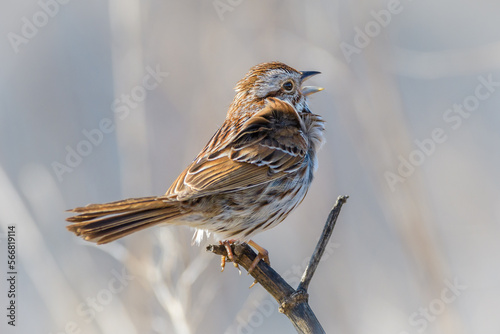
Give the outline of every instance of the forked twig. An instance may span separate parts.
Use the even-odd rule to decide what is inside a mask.
[[[250,273],[255,279],[259,283],[274,297],[280,306],[279,311],[287,316],[292,322],[298,333],[325,333],[325,332],[309,305],[307,289],[332,234],[334,227],[342,206],[346,201],[349,196],[340,196],[330,213],[325,224],[322,234],[308,265],[303,273],[301,281],[296,291],[275,271],[268,265],[264,261],[260,261],[253,271]],[[234,259],[235,262],[248,270],[257,255],[247,244],[243,243],[232,244]],[[208,245],[207,250],[219,255],[227,256],[226,248],[222,245]]]

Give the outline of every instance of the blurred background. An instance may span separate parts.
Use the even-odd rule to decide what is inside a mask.
[[[500,283],[500,176],[499,132],[500,122],[500,3],[496,1],[259,1],[228,0],[192,1],[119,0],[101,1],[33,0],[3,2],[0,17],[0,199],[0,267],[7,276],[7,226],[17,225],[17,327],[7,326],[8,287],[3,277],[0,284],[1,333],[294,333],[293,327],[272,298],[258,285],[249,290],[252,279],[229,266],[220,274],[219,258],[204,249],[213,239],[191,247],[192,231],[187,228],[166,226],[147,230],[108,245],[98,246],[80,240],[65,230],[66,209],[91,203],[162,194],[203,147],[222,122],[234,94],[232,87],[255,63],[280,60],[297,69],[323,72],[309,82],[326,89],[310,98],[310,108],[327,120],[326,144],[320,153],[316,178],[303,204],[279,226],[253,239],[270,251],[273,267],[295,287],[338,195],[349,195],[324,258],[310,286],[310,304],[327,333],[413,334],[418,333],[499,333]]]

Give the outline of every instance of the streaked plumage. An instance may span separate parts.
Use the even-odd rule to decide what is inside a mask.
[[[317,165],[316,152],[323,140],[324,123],[320,116],[311,113],[306,102],[306,96],[322,89],[314,87],[301,87],[303,80],[319,72],[299,72],[281,62],[259,64],[252,68],[236,86],[236,95],[230,107],[225,121],[206,146],[194,160],[179,176],[163,196],[130,199],[104,204],[94,204],[69,210],[79,215],[68,218],[68,229],[87,240],[99,243],[106,243],[142,229],[162,223],[184,225],[214,234],[218,240],[230,240],[247,241],[254,235],[278,224],[302,201],[307,192]]]

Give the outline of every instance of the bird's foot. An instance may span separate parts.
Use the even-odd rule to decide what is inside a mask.
[[[241,271],[238,265],[234,260],[234,254],[232,250],[231,245],[234,244],[235,240],[225,240],[223,241],[219,241],[219,244],[224,246],[226,250],[228,259],[233,262],[234,267],[238,269],[240,275],[241,275]],[[226,256],[222,255],[221,258],[221,272],[223,272],[225,268],[226,258]]]

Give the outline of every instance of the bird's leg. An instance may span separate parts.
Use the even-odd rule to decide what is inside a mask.
[[[263,259],[269,266],[270,264],[269,255],[268,251],[256,243],[252,240],[249,240],[248,243],[251,246],[255,248],[258,252],[257,256],[252,263],[248,270],[250,274],[255,268],[260,260]]]
[[[252,240],[248,240],[248,244],[253,247],[258,251],[258,253],[248,270],[249,275],[257,265],[260,260],[263,259],[269,266],[270,264],[269,255],[268,251],[256,243]],[[249,288],[252,288],[257,282],[257,280],[255,280],[251,285]]]
[[[241,275],[241,271],[238,265],[234,260],[234,255],[230,245],[236,241],[234,240],[225,240],[223,241],[219,241],[219,245],[224,245],[225,248],[227,253],[227,257],[232,261],[234,266],[239,270],[239,274]],[[226,259],[227,258],[223,255],[221,258],[221,271],[224,271]]]

